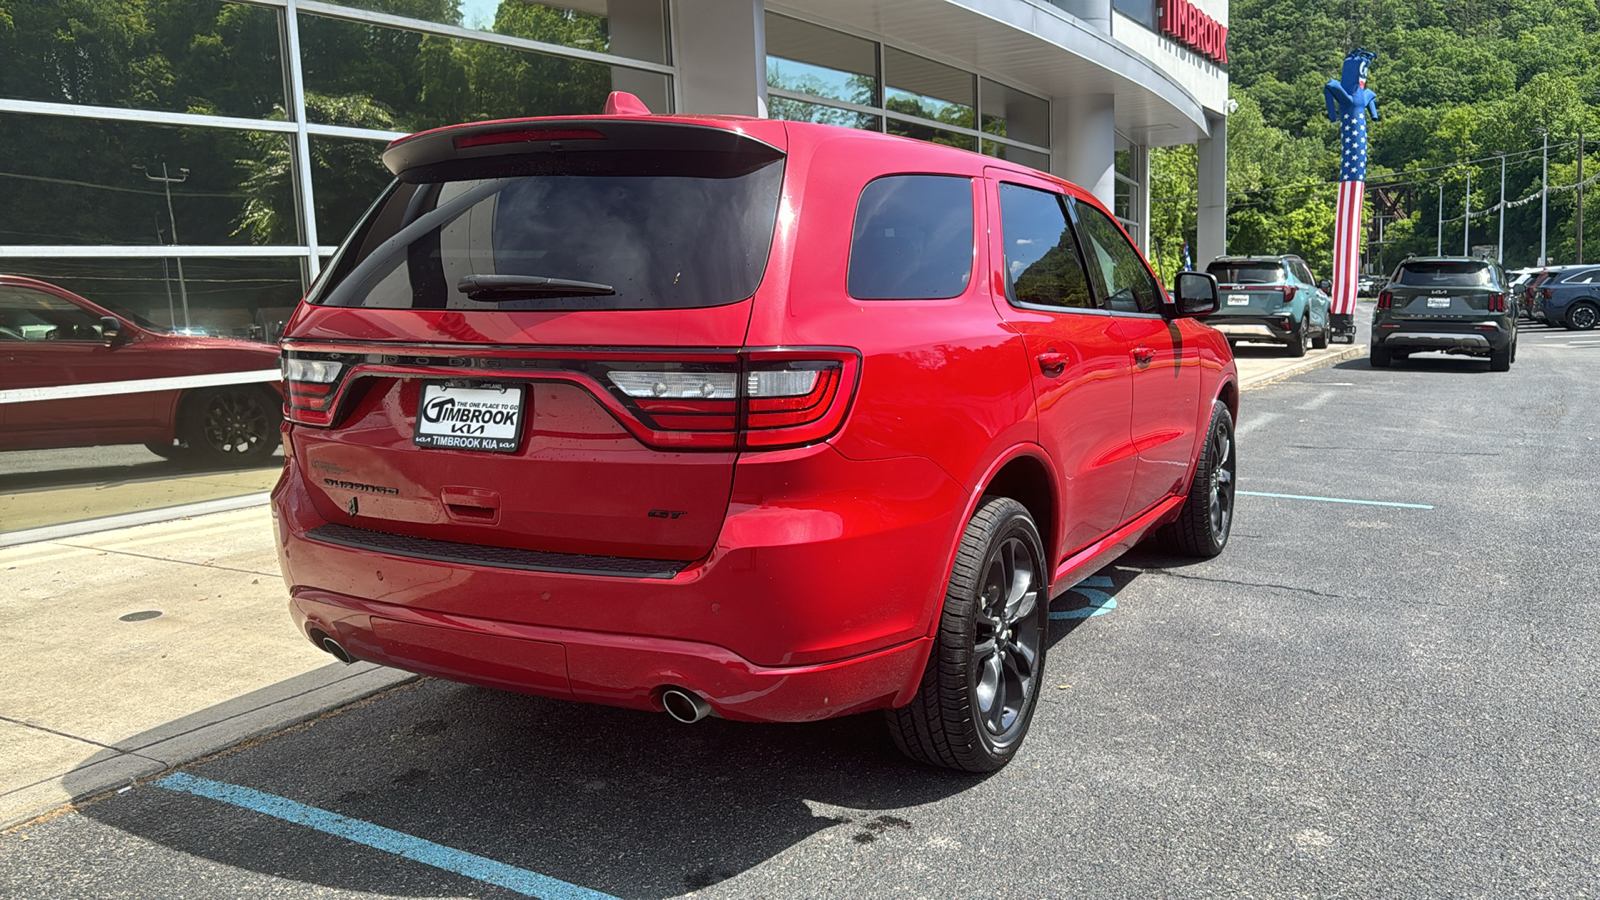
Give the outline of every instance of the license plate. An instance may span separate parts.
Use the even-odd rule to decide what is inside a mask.
[[[1452,297],[1429,297],[1427,300],[1427,308],[1449,308],[1452,303]]]
[[[518,448],[524,415],[524,386],[480,386],[468,388],[436,383],[423,385],[413,443],[418,447],[514,453]]]
[[[1245,306],[1250,304],[1250,298],[1248,294],[1230,294],[1227,298],[1227,305],[1232,306]]]

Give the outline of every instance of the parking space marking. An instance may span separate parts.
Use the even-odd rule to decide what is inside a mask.
[[[1118,604],[1115,597],[1098,589],[1113,587],[1113,581],[1107,576],[1092,576],[1068,589],[1066,593],[1076,593],[1088,600],[1088,606],[1062,611],[1052,611],[1048,616],[1053,620],[1084,619],[1105,614],[1116,608]]]
[[[171,791],[193,794],[304,826],[437,868],[544,900],[618,900],[612,896],[366,822],[302,804],[280,796],[179,772],[155,782],[154,786]]]
[[[1337,392],[1329,390],[1320,393],[1305,403],[1297,407],[1302,410],[1313,410],[1322,406],[1335,397]]]
[[[1245,434],[1257,429],[1279,418],[1279,414],[1275,413],[1263,413],[1256,415],[1252,415],[1236,428],[1236,434]]]
[[[1260,497],[1361,505],[1392,507],[1429,510],[1435,509],[1432,505],[1340,498],[1245,491],[1239,490],[1236,494]]]

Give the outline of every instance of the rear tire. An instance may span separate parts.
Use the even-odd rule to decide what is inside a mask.
[[[1509,344],[1500,350],[1492,350],[1489,357],[1489,368],[1491,372],[1508,372],[1511,364],[1512,350]]]
[[[1287,345],[1288,352],[1291,357],[1303,357],[1306,353],[1308,340],[1309,322],[1309,315],[1302,318],[1294,330]]]
[[[1565,326],[1569,330],[1584,331],[1593,329],[1600,320],[1600,311],[1592,304],[1585,302],[1572,304],[1567,313]]]
[[[191,459],[208,464],[244,467],[259,465],[271,456],[279,444],[278,432],[282,413],[275,394],[266,389],[251,385],[234,385],[200,391],[184,400],[179,432]]]
[[[1041,539],[1030,513],[1018,501],[1005,497],[986,497],[966,527],[947,588],[937,636],[916,695],[906,707],[885,711],[889,730],[899,749],[917,762],[971,772],[992,772],[1004,766],[1015,754],[1027,732],[1036,707],[1045,659],[1050,577]]]
[[[1325,349],[1328,347],[1332,337],[1331,316],[1329,320],[1325,322],[1323,327],[1314,337],[1312,343],[1313,349]]]
[[[1226,405],[1219,401],[1214,404],[1213,415],[1197,461],[1195,475],[1188,495],[1175,521],[1164,527],[1162,537],[1168,546],[1181,554],[1198,558],[1212,558],[1221,553],[1231,532],[1236,488],[1236,450],[1233,421]]]
[[[1391,364],[1391,354],[1388,349],[1374,343],[1370,345],[1369,360],[1371,367],[1376,368],[1388,368]]]

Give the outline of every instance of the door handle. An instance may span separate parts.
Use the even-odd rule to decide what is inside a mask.
[[[1132,349],[1132,355],[1137,365],[1141,367],[1148,366],[1152,361],[1154,357],[1154,351],[1147,347],[1140,346]]]
[[[1058,377],[1064,372],[1066,361],[1065,355],[1052,349],[1046,352],[1038,354],[1036,359],[1042,373],[1049,377]]]

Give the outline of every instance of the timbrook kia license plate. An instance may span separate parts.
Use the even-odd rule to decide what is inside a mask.
[[[524,414],[524,386],[483,385],[467,388],[438,383],[430,383],[423,386],[416,423],[414,442],[419,447],[499,452],[514,452],[518,449]]]

